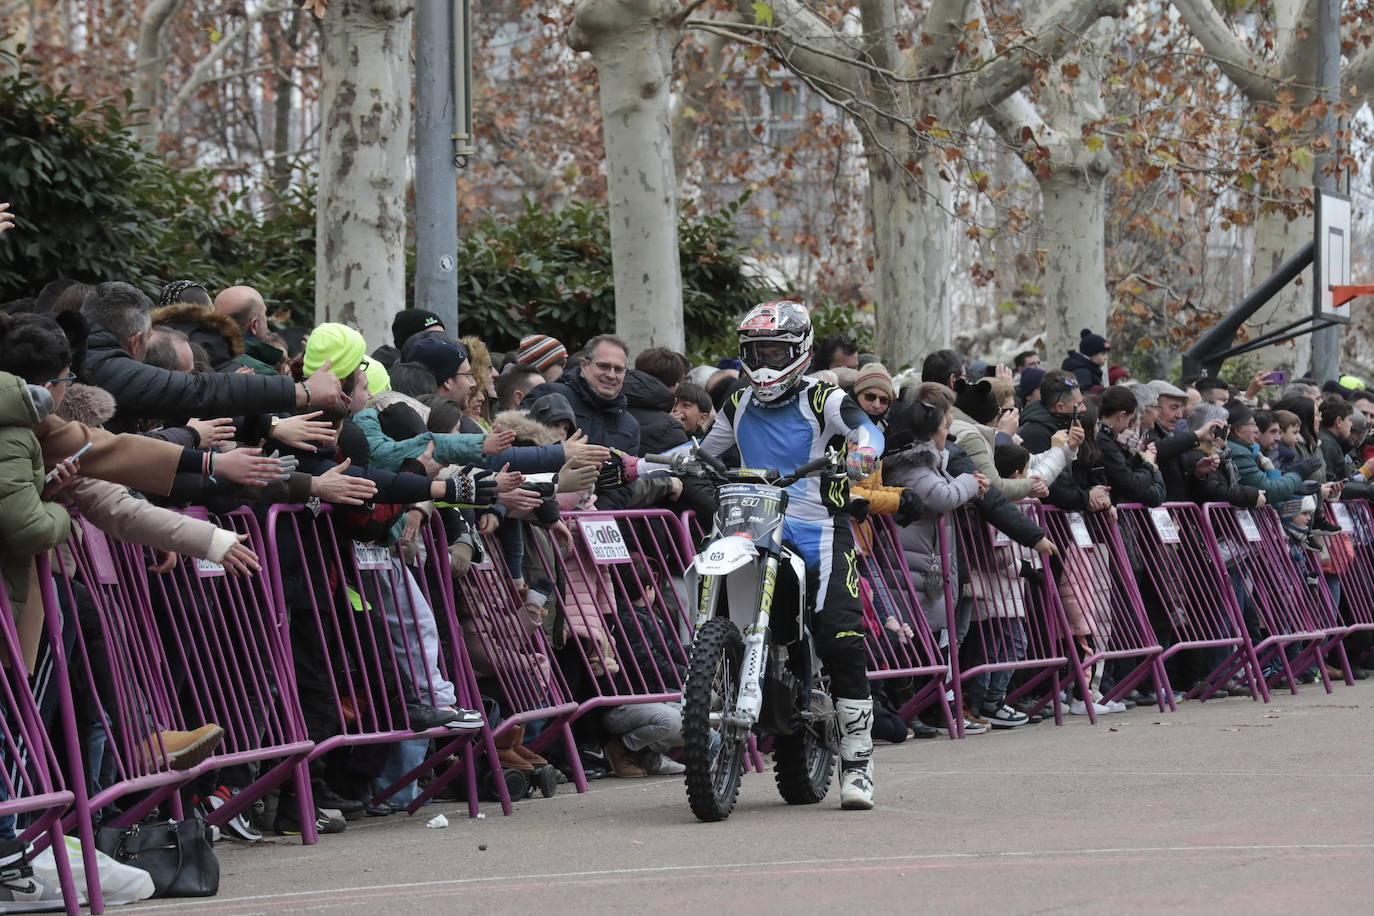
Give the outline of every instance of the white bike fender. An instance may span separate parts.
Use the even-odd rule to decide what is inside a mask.
[[[757,552],[753,542],[745,538],[734,536],[720,538],[713,542],[694,558],[693,567],[699,575],[725,575],[748,564],[754,560]]]

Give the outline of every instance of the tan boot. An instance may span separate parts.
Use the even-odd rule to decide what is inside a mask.
[[[604,751],[615,776],[623,778],[641,778],[646,776],[646,770],[640,765],[637,754],[631,751],[626,747],[621,739],[618,737],[613,739],[604,746]]]
[[[525,732],[524,726],[520,725],[510,729],[513,736],[513,743],[510,747],[520,758],[536,768],[548,765],[548,761],[525,746],[523,740]]]
[[[494,741],[500,763],[503,768],[515,769],[528,773],[534,772],[534,765],[517,752],[515,748],[523,736],[523,726],[516,726],[498,735]]]
[[[187,770],[193,768],[208,759],[223,741],[224,730],[216,724],[209,723],[192,731],[164,730],[146,740],[139,747],[139,754],[150,769],[162,769]]]

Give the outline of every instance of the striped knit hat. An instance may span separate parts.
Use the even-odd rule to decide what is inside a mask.
[[[545,335],[534,334],[523,336],[515,356],[515,362],[533,365],[542,372],[548,369],[558,362],[567,360],[569,354],[563,344],[556,339]]]

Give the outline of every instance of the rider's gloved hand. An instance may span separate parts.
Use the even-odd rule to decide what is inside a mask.
[[[612,448],[610,457],[600,466],[595,489],[599,492],[623,486],[628,482],[625,474],[623,458],[625,453]]]
[[[865,446],[850,448],[846,457],[846,464],[848,475],[852,481],[860,481],[872,475],[877,466],[878,454],[875,449]]]

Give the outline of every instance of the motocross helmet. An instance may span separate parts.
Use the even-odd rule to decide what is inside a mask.
[[[784,398],[795,390],[809,366],[812,356],[813,331],[808,311],[802,303],[791,301],[775,301],[756,305],[746,316],[738,327],[741,363],[752,386],[754,399],[766,404]]]

